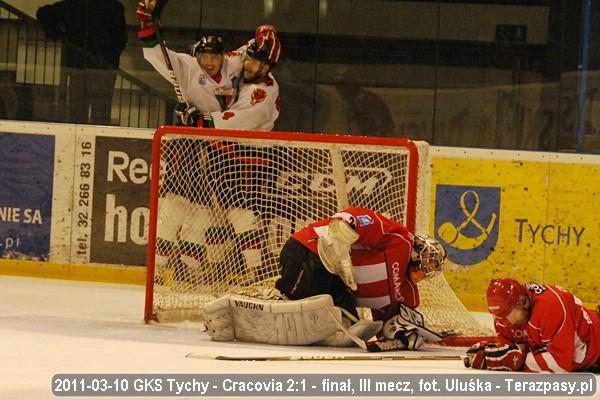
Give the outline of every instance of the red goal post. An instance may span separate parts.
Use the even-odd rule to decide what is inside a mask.
[[[427,235],[429,224],[430,175],[427,143],[401,138],[388,138],[322,134],[204,129],[163,126],[153,136],[145,320],[201,319],[201,308],[204,303],[229,291],[256,286],[272,286],[277,273],[277,254],[289,235],[310,222],[327,217],[350,205],[372,208],[402,222],[413,232]],[[442,276],[442,282],[429,289],[425,286],[422,298],[442,297],[442,310],[433,312],[441,315],[429,318],[427,310],[421,310],[435,329],[454,330],[464,327],[467,312]],[[446,307],[455,308],[460,304],[460,320],[437,322],[448,317]],[[482,336],[483,332],[471,330],[468,336]]]

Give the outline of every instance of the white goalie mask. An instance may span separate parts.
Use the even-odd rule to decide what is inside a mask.
[[[444,263],[447,257],[446,251],[440,243],[434,239],[426,236],[419,236],[415,235],[414,243],[411,258],[414,263],[417,264],[417,270],[422,272],[424,278],[432,277],[442,272]]]

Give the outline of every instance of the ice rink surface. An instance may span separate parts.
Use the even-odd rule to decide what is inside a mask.
[[[0,399],[52,399],[51,378],[58,373],[229,373],[269,373],[380,374],[437,374],[448,373],[477,374],[494,372],[470,370],[464,368],[461,361],[301,361],[266,362],[248,361],[238,362],[185,358],[186,354],[195,353],[210,355],[250,356],[368,354],[359,349],[337,349],[318,347],[294,347],[236,343],[219,343],[211,342],[199,323],[181,323],[176,325],[148,324],[143,323],[144,288],[139,286],[106,284],[31,278],[0,276]],[[428,350],[433,354],[463,354],[460,348]],[[327,397],[332,398],[357,398],[366,399],[370,397]],[[415,352],[397,353],[411,355]],[[288,399],[308,397],[284,397]],[[593,398],[600,398],[598,392]],[[392,397],[375,397],[381,399]],[[568,397],[551,397],[555,399]]]

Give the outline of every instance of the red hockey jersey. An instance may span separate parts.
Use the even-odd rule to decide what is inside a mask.
[[[335,214],[332,218],[339,218],[348,222],[359,235],[358,240],[353,244],[350,255],[353,263],[355,279],[357,283],[357,289],[355,293],[358,307],[368,307],[372,309],[374,317],[383,319],[397,313],[399,302],[415,309],[419,304],[419,293],[416,285],[412,283],[408,277],[407,270],[414,240],[413,234],[403,225],[369,209],[352,207]],[[325,219],[313,223],[291,236],[296,239],[317,255],[317,238],[327,235],[330,219]]]
[[[600,319],[596,313],[582,306],[581,301],[566,290],[558,286],[527,283],[526,285],[533,303],[529,320],[527,325],[513,326],[503,319],[495,319],[495,329],[501,342],[527,343],[528,353],[523,370],[533,372],[567,372],[583,370],[593,365],[600,356]]]

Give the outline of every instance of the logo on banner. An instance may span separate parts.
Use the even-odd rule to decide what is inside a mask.
[[[364,226],[373,224],[374,222],[372,218],[368,215],[358,215],[357,218],[360,226]]]
[[[448,258],[453,262],[460,265],[473,265],[485,260],[493,251],[497,242],[499,233],[500,187],[459,186],[449,185],[437,185],[436,191],[435,238],[442,243],[448,252]]]

